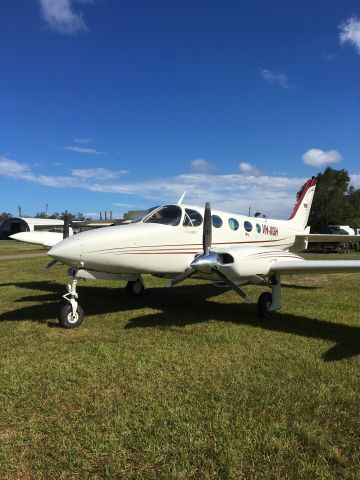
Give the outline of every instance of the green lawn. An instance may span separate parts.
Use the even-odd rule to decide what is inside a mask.
[[[29,243],[16,242],[13,240],[0,240],[0,256],[11,255],[19,253],[20,254],[27,253],[31,253],[46,252],[47,250],[46,248],[38,245],[28,244]]]
[[[235,293],[193,280],[172,289],[164,289],[165,281],[146,277],[146,292],[139,298],[128,298],[120,282],[79,282],[80,302],[86,313],[85,323],[77,330],[64,330],[58,327],[57,316],[67,281],[66,268],[58,265],[47,271],[43,268],[49,260],[45,257],[1,261],[0,316],[0,479],[7,479],[307,479],[360,479],[360,353],[359,274],[284,278],[283,309],[270,320],[258,320],[255,305],[245,305]],[[11,249],[0,243],[10,255],[24,247],[14,243]],[[262,289],[251,287],[246,290],[256,299]]]

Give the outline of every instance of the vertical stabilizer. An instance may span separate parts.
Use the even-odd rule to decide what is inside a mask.
[[[293,211],[288,221],[290,226],[296,230],[303,231],[307,225],[316,186],[316,178],[312,177],[311,179],[307,181],[299,199],[295,206]]]

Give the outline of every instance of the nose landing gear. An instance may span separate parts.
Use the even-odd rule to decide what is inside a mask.
[[[59,313],[59,321],[60,325],[64,328],[75,328],[81,325],[83,321],[84,317],[84,312],[81,306],[77,303],[78,295],[76,290],[77,284],[77,269],[72,269],[72,279],[71,284],[67,284],[67,293],[62,296],[68,303],[64,305],[61,309]]]

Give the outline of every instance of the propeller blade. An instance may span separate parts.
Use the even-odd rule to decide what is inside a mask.
[[[212,268],[213,272],[221,279],[226,283],[237,293],[244,299],[246,303],[251,303],[251,298],[241,289],[231,280],[223,273],[219,270],[216,268]]]
[[[196,271],[196,270],[192,268],[188,268],[182,273],[177,276],[169,282],[168,286],[170,287],[174,286],[179,283],[193,275]]]
[[[58,262],[56,261],[58,260],[54,259],[52,260],[47,264],[45,268],[48,269],[49,269]]]
[[[63,238],[64,239],[69,237],[69,217],[67,213],[65,213],[64,218]]]
[[[203,235],[203,247],[204,255],[208,255],[211,247],[212,239],[212,223],[211,212],[210,203],[206,202],[204,213]]]
[[[211,246],[212,238],[212,228],[211,209],[208,201],[205,206],[204,214],[203,235],[203,254],[196,258],[200,259],[205,256],[209,256]],[[170,281],[168,285],[170,287],[174,286],[188,278],[194,274],[197,270],[196,268],[190,267]]]

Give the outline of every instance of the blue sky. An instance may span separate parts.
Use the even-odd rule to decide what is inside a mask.
[[[265,211],[270,216],[286,217],[292,210],[296,192],[307,178],[329,166],[347,169],[355,186],[360,187],[360,3],[351,0],[259,1],[79,0],[2,0],[0,4],[0,46],[1,60],[0,91],[0,210],[17,214],[19,204],[24,214],[32,215],[49,205],[49,212],[68,210],[97,216],[99,211],[111,210],[118,216],[130,209],[141,209],[156,204],[176,201],[185,189],[189,203],[201,204],[211,201],[213,207],[246,213],[249,208]]]

